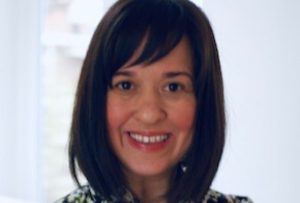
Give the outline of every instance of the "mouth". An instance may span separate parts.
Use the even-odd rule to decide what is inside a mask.
[[[133,140],[139,143],[147,145],[156,144],[164,143],[165,142],[170,138],[170,134],[169,133],[165,133],[153,134],[154,133],[149,134],[145,134],[132,132],[128,132],[129,137]]]

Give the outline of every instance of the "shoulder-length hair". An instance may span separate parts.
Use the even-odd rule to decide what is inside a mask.
[[[195,95],[197,102],[193,141],[189,150],[185,157],[184,163],[187,167],[186,171],[181,173],[177,171],[170,183],[170,187],[166,196],[169,202],[178,202],[178,200],[192,200],[201,201],[208,190],[216,173],[223,150],[225,133],[225,123],[223,89],[223,85],[218,52],[212,29],[206,16],[198,7],[188,0],[120,0],[111,7],[97,27],[94,34],[84,61],[78,85],[70,133],[69,152],[70,173],[79,186],[77,165],[92,188],[103,197],[109,199],[113,196],[122,199],[128,185],[121,171],[121,164],[113,152],[108,140],[107,120],[106,111],[107,92],[111,84],[112,78],[116,71],[125,64],[142,42],[146,40],[144,49],[133,64],[152,63],[167,55],[178,43],[184,35],[188,38],[192,52],[193,63],[193,79]]]

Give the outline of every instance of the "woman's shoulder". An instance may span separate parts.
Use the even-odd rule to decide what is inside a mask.
[[[86,185],[78,188],[69,194],[55,202],[56,203],[93,203],[97,202],[104,203],[112,203],[112,201],[107,200],[99,198],[100,197],[96,198],[94,193],[90,186]],[[253,201],[249,198],[244,196],[232,195],[226,195],[222,193],[215,190],[210,189],[207,193],[202,203],[253,203]],[[127,201],[130,202],[134,202],[133,200],[131,201]]]
[[[231,195],[227,195],[225,194],[212,189],[210,189],[207,193],[203,201],[203,203],[253,203],[253,201],[249,198],[245,196]]]

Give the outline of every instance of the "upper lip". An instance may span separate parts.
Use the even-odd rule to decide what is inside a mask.
[[[144,131],[127,131],[127,133],[136,134],[138,134],[144,136],[150,136],[165,135],[169,135],[172,133],[165,131],[148,131],[142,130]]]

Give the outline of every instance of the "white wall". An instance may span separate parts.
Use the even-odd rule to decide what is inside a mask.
[[[16,198],[24,200],[37,201],[39,197],[39,170],[38,166],[39,158],[39,151],[38,144],[39,140],[38,133],[39,129],[38,96],[39,81],[38,76],[39,72],[38,67],[39,41],[39,0],[0,0],[0,62],[0,197],[4,196]]]
[[[254,0],[250,1],[228,0],[206,0],[203,6],[213,25],[219,47],[225,82],[228,122],[228,139],[224,157],[217,177],[214,183],[215,188],[230,193],[238,193],[248,195],[257,203],[273,202],[271,203],[293,202],[297,201],[300,190],[299,184],[300,180],[300,91],[300,23],[300,2],[296,0]]]

